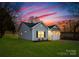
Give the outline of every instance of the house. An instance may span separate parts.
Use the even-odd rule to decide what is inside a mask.
[[[60,35],[61,33],[59,27],[56,25],[52,25],[54,26],[49,26],[48,29],[48,40],[59,40],[60,39]]]
[[[19,34],[21,38],[28,40],[36,41],[43,40],[48,40],[48,27],[45,26],[42,22],[36,23],[28,23],[22,22],[19,27]]]

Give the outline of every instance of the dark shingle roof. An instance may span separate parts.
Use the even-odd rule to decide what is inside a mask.
[[[22,22],[25,24],[29,27],[31,28],[32,27],[36,25],[37,24],[39,23],[30,23]]]
[[[49,29],[54,30],[60,30],[58,26],[56,25],[51,25],[53,26],[48,26]]]
[[[39,23],[29,23],[23,22],[19,25],[18,30],[19,32],[19,28],[20,29],[22,24],[24,24],[28,26],[30,28],[31,28],[37,24]]]
[[[22,24],[24,24],[28,26],[30,28],[31,28],[39,23],[43,24],[47,29],[49,28],[42,23],[43,22],[33,23],[29,23],[23,22],[19,25],[18,30],[18,32]]]
[[[49,26],[47,27],[51,29],[53,27],[54,26]]]

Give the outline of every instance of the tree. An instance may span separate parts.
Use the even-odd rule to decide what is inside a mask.
[[[15,33],[15,27],[13,21],[11,20],[12,18],[10,14],[8,13],[10,13],[7,8],[8,3],[2,3],[6,5],[3,6],[6,8],[0,8],[0,38],[2,38],[5,33],[6,30],[10,31],[14,33]]]
[[[69,12],[75,17],[78,15],[79,18],[79,3],[71,3],[72,6],[73,7],[69,9]],[[79,23],[75,23],[73,29],[74,33],[73,38],[75,38],[75,35],[76,29],[79,25]],[[76,20],[75,18],[74,20]],[[79,19],[78,18],[78,20],[79,20]]]
[[[75,39],[76,35],[75,37],[76,33],[75,35],[76,31],[76,30],[79,26],[79,22],[75,22],[75,20],[79,20],[79,2],[67,2],[69,3],[64,3],[64,5],[62,7],[63,10],[67,10],[70,14],[72,16],[69,20],[70,30],[70,32],[73,32],[73,39]],[[72,18],[73,18],[73,19],[72,20]]]
[[[79,3],[77,2],[73,2],[75,3],[68,3],[68,6],[71,6],[68,8],[68,12],[72,14],[75,19],[73,20],[79,20],[79,19],[75,18],[78,17],[79,17]],[[73,38],[75,38],[75,36],[76,28],[79,27],[79,23],[72,23],[74,24],[73,29],[74,35],[73,33]]]

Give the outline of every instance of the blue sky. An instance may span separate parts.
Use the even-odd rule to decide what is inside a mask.
[[[43,22],[48,21],[55,22],[60,21],[65,19],[55,18],[58,17],[71,15],[70,16],[72,15],[68,12],[68,10],[71,6],[72,7],[74,6],[68,5],[70,3],[66,2],[68,3],[61,2],[63,3],[59,2],[11,2],[8,4],[8,8],[11,10],[14,10],[15,12],[15,16],[17,17],[16,21],[17,19],[21,20],[26,19],[26,20],[31,16],[35,16],[39,17],[39,16],[48,14],[56,12],[56,14],[47,16],[47,17],[39,19],[42,20]]]

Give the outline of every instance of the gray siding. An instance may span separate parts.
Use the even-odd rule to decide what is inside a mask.
[[[47,40],[48,38],[48,28],[47,28],[43,25],[40,23],[35,26],[33,27],[35,27],[32,31],[32,41],[37,41],[38,39],[36,36],[36,31],[44,31],[45,32],[45,36],[44,40]]]
[[[27,25],[23,24],[22,25],[20,29],[20,33],[19,33],[21,37],[22,38],[28,40],[32,40],[32,30],[30,30],[30,29]],[[22,34],[21,35],[21,33],[22,33]]]

